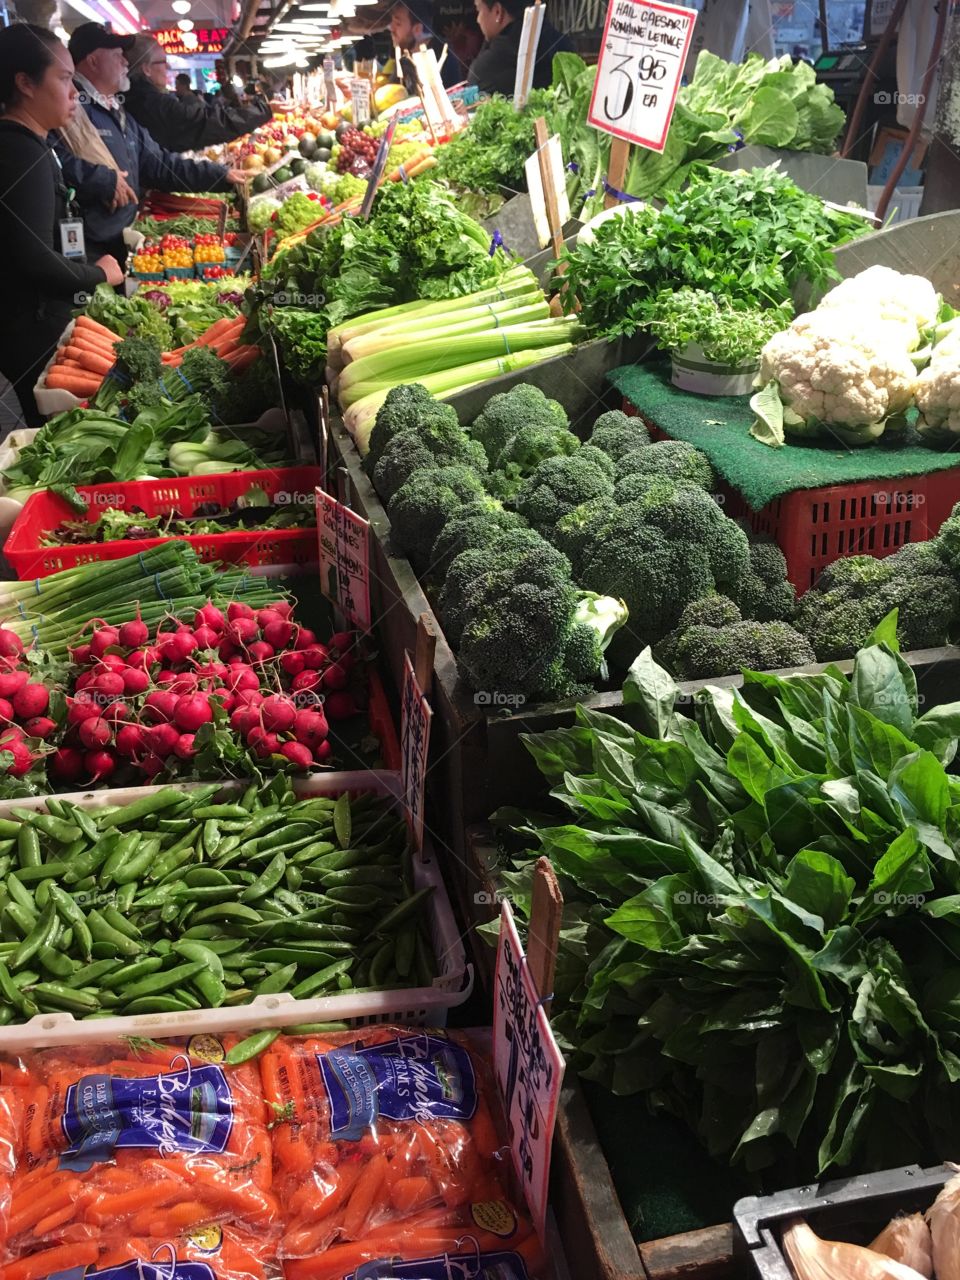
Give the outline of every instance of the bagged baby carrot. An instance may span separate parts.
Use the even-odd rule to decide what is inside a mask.
[[[488,1100],[491,1087],[484,1062],[462,1034],[378,1027],[320,1037],[280,1038],[259,1060],[265,1100],[275,1114],[272,1135],[277,1193],[284,1206],[283,1257],[301,1257],[326,1249],[339,1240],[362,1240],[372,1231],[431,1209],[452,1220],[466,1205],[502,1199],[496,1156],[500,1145]]]
[[[270,1246],[233,1228],[219,1225],[209,1225],[194,1229],[189,1235],[170,1240],[88,1236],[37,1251],[8,1264],[4,1271],[4,1280],[80,1280],[274,1280],[280,1273]]]
[[[277,1205],[271,1190],[272,1162],[259,1076],[255,1064],[227,1065],[225,1056],[234,1039],[205,1035],[167,1044],[147,1041],[38,1050],[30,1056],[30,1087],[13,1089],[23,1100],[21,1152],[13,1182],[8,1229],[9,1247],[21,1251],[44,1242],[62,1242],[78,1226],[158,1239],[174,1237],[196,1224],[212,1221],[243,1223],[265,1233],[276,1225]]]

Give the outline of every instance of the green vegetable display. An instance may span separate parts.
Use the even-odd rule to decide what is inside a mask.
[[[645,326],[662,350],[670,352],[680,351],[689,343],[697,344],[709,360],[720,365],[733,366],[759,360],[759,353],[766,342],[789,323],[791,311],[790,307],[761,309],[734,306],[724,298],[700,289],[682,288],[675,291],[663,291],[644,307]]]
[[[530,845],[502,880],[518,915],[529,916],[532,859],[545,853],[560,877],[565,902],[552,1020],[573,1068],[619,1093],[645,1093],[653,1107],[676,1114],[696,1132],[709,1152],[788,1187],[843,1167],[859,1172],[936,1161],[955,1139],[952,1099],[960,1072],[960,1040],[956,1018],[958,902],[958,779],[948,771],[960,741],[960,703],[919,713],[915,676],[896,652],[892,616],[858,657],[852,676],[746,674],[743,690],[708,688],[697,694],[692,718],[676,710],[678,688],[647,650],[635,661],[623,689],[635,727],[581,706],[573,727],[524,737],[561,813],[556,819],[503,812]]]
[[[236,800],[215,802],[218,784],[185,791],[167,787],[127,804],[85,812],[65,800],[49,800],[47,813],[15,808],[0,825],[0,928],[0,1023],[10,1023],[62,1008],[85,1018],[246,1004],[258,994],[284,990],[301,999],[350,990],[429,985],[437,972],[422,913],[433,888],[415,889],[406,825],[391,803],[369,795],[298,799],[281,778],[261,790],[254,783]]]
[[[517,111],[510,99],[496,96],[481,103],[473,113],[468,127],[456,134],[437,151],[436,175],[450,183],[458,192],[495,193],[503,186],[519,191],[526,191],[525,162],[536,149],[534,120],[544,114],[548,120],[556,102],[553,91],[533,89],[522,111]]]

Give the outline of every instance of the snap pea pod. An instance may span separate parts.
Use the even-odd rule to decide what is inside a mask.
[[[182,797],[180,792],[173,788],[165,788],[150,795],[145,796],[105,814],[101,811],[96,823],[101,831],[111,827],[125,827],[133,825],[150,815],[158,813],[180,803]]]
[[[276,1028],[259,1032],[235,1044],[226,1054],[226,1064],[231,1065],[239,1065],[257,1056],[266,1050],[280,1035],[280,1028]]]
[[[39,836],[36,829],[30,825],[25,824],[20,827],[17,838],[18,856],[21,868],[35,867],[40,865],[42,860],[40,848]]]
[[[65,1010],[76,1013],[91,1013],[99,1007],[98,997],[91,991],[84,988],[72,988],[58,982],[38,982],[31,988],[31,995],[41,1008],[48,1008],[58,1010]]]
[[[62,844],[68,845],[82,835],[81,829],[77,826],[51,814],[40,811],[16,808],[11,810],[12,815],[28,826]]]
[[[129,985],[124,985],[121,990],[126,1000],[131,1001],[151,994],[160,993],[177,988],[192,980],[204,967],[203,962],[191,962],[169,970],[152,973]]]
[[[291,995],[297,999],[305,998],[336,982],[337,977],[342,974],[346,974],[353,965],[353,958],[349,957],[334,963],[311,975],[292,988]]]

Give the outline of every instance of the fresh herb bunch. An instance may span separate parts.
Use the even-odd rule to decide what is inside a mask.
[[[84,312],[122,337],[134,329],[142,336],[152,336],[158,341],[161,350],[170,350],[175,344],[173,331],[163,312],[151,302],[137,295],[127,298],[117,294],[111,286],[103,283],[96,286],[93,295]]]
[[[493,97],[478,106],[468,126],[437,151],[436,174],[458,190],[485,193],[496,192],[502,185],[518,191],[526,191],[525,162],[536,148],[534,120],[543,115],[549,123],[556,103],[553,90],[534,90],[530,93],[526,106],[521,112],[516,111],[511,100],[500,96]]]
[[[581,320],[596,333],[611,336],[633,334],[644,325],[646,305],[664,290],[701,289],[744,308],[771,308],[789,304],[801,283],[818,296],[838,277],[831,250],[867,232],[868,224],[858,215],[828,208],[820,199],[803,191],[775,167],[728,172],[702,166],[692,172],[688,187],[669,195],[660,213],[647,206],[597,225],[593,239],[563,252],[565,287],[559,296],[566,309],[573,311],[579,303]]]
[[[560,877],[565,902],[552,1022],[579,1073],[622,1094],[645,1093],[653,1106],[680,1116],[701,1138],[708,1152],[754,1172],[770,1171],[777,1190],[842,1167],[860,1171],[937,1161],[956,1144],[954,1094],[960,1074],[960,1035],[956,1018],[958,899],[958,779],[948,771],[960,738],[960,703],[919,713],[915,676],[896,651],[895,614],[885,619],[848,678],[837,671],[785,677],[747,672],[742,691],[710,686],[696,695],[696,719],[676,710],[679,688],[646,651],[635,661],[623,690],[632,723],[578,707],[575,727],[524,736],[551,793],[565,810],[559,819],[504,813],[531,844],[503,883],[521,917],[528,914],[535,857],[546,854]]]
[[[789,325],[793,310],[787,305],[764,309],[739,306],[700,289],[684,288],[676,291],[663,291],[644,307],[644,325],[657,340],[659,347],[665,351],[679,351],[690,342],[699,345],[708,359],[718,364],[732,366],[756,360],[768,339]]]

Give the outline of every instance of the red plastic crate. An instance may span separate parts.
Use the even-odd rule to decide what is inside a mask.
[[[318,467],[302,466],[276,469],[77,487],[77,492],[87,503],[88,512],[138,507],[149,517],[177,511],[190,516],[201,503],[216,501],[225,507],[257,484],[272,498],[283,495],[288,501],[314,505],[316,488],[322,477]],[[21,511],[4,546],[4,553],[20,579],[39,577],[87,563],[110,560],[136,554],[171,539],[161,537],[43,548],[39,539],[65,521],[79,516],[63,498],[45,490],[31,496]],[[269,531],[247,529],[226,533],[183,537],[203,560],[255,566],[282,565],[315,565],[318,560],[318,544],[315,520],[302,528]]]
[[[922,542],[934,537],[960,497],[960,481],[954,471],[941,471],[895,479],[878,479],[793,491],[754,511],[737,490],[718,476],[717,491],[723,498],[725,513],[734,519],[744,520],[755,532],[770,535],[784,552],[788,576],[800,595],[813,586],[827,565],[844,556],[868,554],[880,558],[893,553],[909,542]],[[671,438],[624,399],[624,412],[642,418],[655,441]]]

